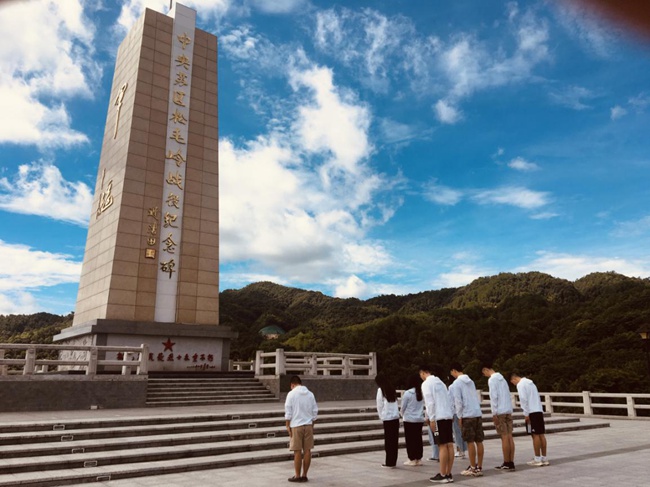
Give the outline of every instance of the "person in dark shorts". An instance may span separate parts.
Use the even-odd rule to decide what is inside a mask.
[[[474,383],[469,376],[463,373],[460,363],[453,363],[451,367],[450,374],[455,380],[449,388],[453,402],[454,412],[459,419],[463,440],[467,443],[470,466],[461,472],[461,475],[477,477],[483,476],[482,468],[484,452],[483,442],[484,438],[484,433],[482,425],[482,413],[478,394]]]
[[[520,403],[524,413],[526,424],[526,430],[532,437],[534,452],[534,458],[527,464],[539,467],[551,465],[546,456],[547,452],[547,442],[545,436],[545,427],[543,409],[540,396],[537,388],[533,381],[525,377],[520,377],[518,373],[513,372],[510,377],[511,383],[517,387]]]
[[[430,428],[439,447],[440,465],[440,470],[438,474],[428,480],[435,483],[449,483],[454,481],[451,472],[454,460],[454,447],[452,423],[453,419],[453,413],[450,395],[446,386],[438,376],[442,375],[442,368],[438,366],[430,367],[426,365],[422,365],[419,370],[420,376],[423,380],[422,389],[427,415],[430,419]]]

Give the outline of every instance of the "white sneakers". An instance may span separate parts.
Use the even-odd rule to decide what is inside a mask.
[[[422,466],[423,464],[424,463],[420,460],[408,460],[403,463],[403,465],[408,466]]]
[[[534,458],[530,461],[526,463],[529,465],[539,467],[545,466],[549,466],[550,462],[544,457],[539,457],[541,458]]]

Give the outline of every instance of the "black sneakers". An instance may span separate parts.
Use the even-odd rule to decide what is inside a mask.
[[[505,462],[501,465],[494,468],[498,470],[509,471],[515,471],[515,467],[514,462]]]
[[[448,483],[447,478],[446,476],[442,476],[439,472],[435,477],[431,477],[429,480],[434,483]]]

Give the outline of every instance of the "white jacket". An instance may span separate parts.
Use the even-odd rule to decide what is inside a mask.
[[[492,415],[512,414],[513,410],[509,387],[504,377],[500,373],[496,372],[488,380],[489,391],[491,411]]]
[[[293,428],[300,426],[312,424],[317,418],[318,410],[316,402],[313,393],[304,386],[300,385],[291,390],[287,395],[285,403],[285,419],[290,421],[290,427]]]
[[[428,418],[435,421],[449,419],[453,419],[453,414],[452,402],[447,387],[437,376],[429,375],[421,386]]]
[[[530,413],[543,412],[543,409],[540,396],[537,388],[533,381],[525,377],[520,379],[519,383],[517,385],[517,390],[519,395],[519,399],[525,416],[529,416]]]
[[[392,420],[399,419],[399,414],[398,405],[397,401],[393,402],[388,402],[386,398],[383,395],[381,388],[378,388],[376,399],[377,409],[379,417],[382,421],[388,421]]]
[[[462,374],[450,385],[449,390],[451,396],[453,400],[454,412],[459,418],[472,418],[481,417],[482,415],[478,394],[474,383],[468,375]]]

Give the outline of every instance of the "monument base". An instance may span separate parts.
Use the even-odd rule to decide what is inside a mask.
[[[189,373],[227,371],[230,352],[230,341],[239,335],[227,327],[215,325],[192,325],[173,323],[149,322],[136,322],[121,320],[98,319],[80,325],[76,325],[63,330],[54,337],[54,342],[69,345],[98,346],[139,346],[146,343],[149,347],[148,368],[149,372],[185,372]],[[118,360],[117,354],[106,353],[106,359]],[[85,353],[71,351],[69,357],[60,358],[76,358],[74,354]],[[97,372],[111,372],[109,369]]]

